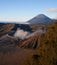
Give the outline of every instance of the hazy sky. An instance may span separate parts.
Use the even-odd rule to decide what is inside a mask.
[[[25,21],[29,20],[29,19],[34,17],[35,16],[39,14],[44,14],[48,16],[48,17],[55,18],[57,17],[57,0],[0,0],[0,21]]]

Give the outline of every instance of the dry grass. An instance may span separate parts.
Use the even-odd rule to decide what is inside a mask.
[[[23,49],[11,47],[1,47],[0,50],[2,49],[2,51],[0,51],[0,65],[24,65],[23,62],[24,64],[24,60],[25,60],[32,56],[32,55],[34,51],[32,50],[27,49]],[[25,62],[27,62],[26,60]]]

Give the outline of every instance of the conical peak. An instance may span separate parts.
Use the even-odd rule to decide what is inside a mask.
[[[41,18],[46,17],[48,17],[43,14],[38,14],[40,15],[35,16]]]
[[[41,25],[39,24],[43,25],[41,24],[46,25],[53,22],[52,21],[50,18],[43,14],[40,14],[36,16],[28,21],[30,25],[31,24],[38,24]]]

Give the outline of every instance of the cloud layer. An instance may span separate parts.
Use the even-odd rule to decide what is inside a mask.
[[[0,18],[0,23],[1,21],[4,22],[24,22],[28,20],[28,18],[25,18],[21,17],[23,18],[19,17],[2,17],[4,18]]]
[[[45,11],[52,13],[57,13],[57,8],[52,8]]]

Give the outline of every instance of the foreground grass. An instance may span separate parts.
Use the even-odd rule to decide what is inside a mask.
[[[34,52],[33,50],[27,49],[22,49],[14,47],[0,47],[0,65],[24,65],[24,61],[26,63],[27,62],[26,59],[30,58]]]

